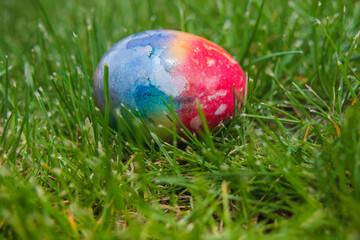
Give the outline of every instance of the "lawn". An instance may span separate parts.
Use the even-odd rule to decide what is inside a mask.
[[[60,1],[32,0],[0,0],[0,239],[360,239],[360,52],[358,47],[360,30],[360,2],[355,0],[324,1],[298,0],[139,0],[125,1],[68,0]],[[169,142],[164,142],[153,133],[150,138],[144,137],[144,128],[138,126],[116,130],[107,127],[107,119],[95,105],[92,93],[93,74],[103,54],[115,43],[128,35],[150,29],[174,29],[192,33],[210,40],[222,46],[239,62],[247,76],[247,92],[241,108],[227,125],[222,124],[211,132],[186,140],[176,136]]]

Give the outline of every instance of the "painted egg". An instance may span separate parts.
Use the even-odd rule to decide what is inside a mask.
[[[212,129],[227,118],[231,117],[234,111],[234,95],[237,102],[245,90],[245,76],[240,66],[232,56],[219,46],[203,38],[188,33],[172,30],[150,30],[126,37],[111,48],[102,58],[95,72],[93,87],[95,101],[98,107],[103,110],[105,106],[104,85],[103,81],[104,73],[104,65],[108,65],[108,73],[110,100],[110,112],[115,115],[115,109],[123,105],[131,111],[138,111],[150,129],[158,133],[160,125],[172,128],[172,123],[166,115],[170,113],[169,109],[164,102],[170,107],[171,103],[178,118],[191,132],[198,133],[202,128],[202,123],[198,113],[198,106],[200,106],[205,116],[209,128]]]

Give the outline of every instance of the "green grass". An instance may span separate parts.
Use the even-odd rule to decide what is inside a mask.
[[[360,90],[360,54],[359,50],[360,2],[353,0],[334,1],[288,0],[267,1],[263,0],[194,0],[74,1],[17,0],[0,2],[0,239],[360,239],[360,104],[358,99]],[[144,30],[159,28],[183,30],[202,36],[224,47],[240,62],[248,77],[248,91],[242,107],[228,126],[220,126],[203,138],[191,138],[185,143],[178,137],[171,144],[165,143],[154,134],[148,140],[145,136],[147,130],[134,122],[131,128],[121,117],[122,128],[118,133],[107,127],[107,115],[103,115],[95,106],[92,96],[92,78],[96,65],[109,47],[125,36]]]

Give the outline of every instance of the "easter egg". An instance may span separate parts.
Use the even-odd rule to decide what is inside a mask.
[[[108,78],[110,98],[110,113],[115,116],[116,109],[124,106],[135,114],[140,113],[141,117],[151,130],[157,133],[161,132],[166,139],[166,133],[160,131],[158,126],[164,126],[171,129],[174,121],[169,120],[170,111],[168,106],[172,107],[178,119],[176,124],[181,127],[179,120],[193,133],[198,133],[203,130],[201,119],[199,115],[198,106],[202,109],[209,129],[213,129],[221,122],[232,116],[235,107],[234,102],[240,100],[245,90],[245,76],[240,66],[234,58],[222,48],[214,43],[193,34],[172,30],[150,30],[126,37],[114,45],[103,57],[98,65],[94,76],[93,87],[95,103],[102,111],[105,107],[104,82],[104,65],[108,65]]]

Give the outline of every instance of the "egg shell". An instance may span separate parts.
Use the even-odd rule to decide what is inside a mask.
[[[170,112],[164,103],[164,100],[169,106],[171,95],[174,109],[179,119],[190,131],[197,133],[202,130],[201,120],[198,113],[197,104],[202,108],[209,128],[212,129],[227,118],[231,117],[234,111],[234,89],[236,101],[244,94],[245,86],[245,76],[240,66],[232,56],[219,46],[203,38],[188,33],[172,30],[150,30],[126,37],[113,46],[103,57],[97,67],[94,78],[93,86],[95,102],[102,111],[105,107],[104,86],[103,80],[104,74],[104,64],[108,65],[109,72],[110,114],[115,115],[115,110],[123,104],[130,110],[134,112],[138,110],[148,126],[155,132],[159,132],[158,125],[162,125],[171,128],[172,123],[165,114]]]

